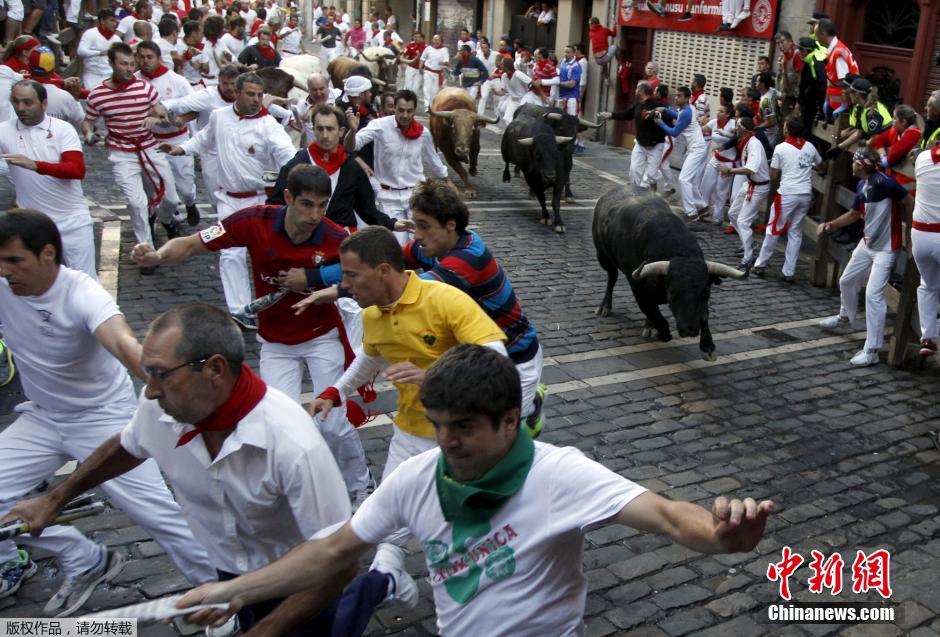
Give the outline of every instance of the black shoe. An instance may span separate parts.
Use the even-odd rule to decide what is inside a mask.
[[[754,275],[762,279],[765,275],[767,270],[766,266],[758,266],[754,265],[751,270]]]
[[[170,240],[181,236],[181,234],[178,223],[174,221],[173,223],[161,223],[166,233],[167,239]]]
[[[730,31],[730,25],[727,23],[721,23],[715,32],[719,32]]]
[[[689,11],[685,11],[678,19],[678,21],[688,21],[692,20],[692,13]]]
[[[743,256],[744,252],[744,248],[743,247],[739,247],[739,248],[735,250],[735,256]]]
[[[197,206],[195,204],[186,205],[187,215],[186,219],[189,226],[194,226],[198,225],[200,218],[200,213]]]
[[[652,0],[647,0],[646,5],[649,10],[654,13],[661,17],[665,17],[665,11],[660,2]]]
[[[791,284],[795,282],[795,277],[793,276],[783,275],[781,279],[784,283],[789,283]]]

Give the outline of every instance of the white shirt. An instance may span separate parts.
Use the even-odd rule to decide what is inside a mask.
[[[940,223],[940,162],[935,161],[933,155],[933,149],[920,152],[917,157],[915,163],[916,191],[913,218],[916,221],[935,224]]]
[[[161,101],[183,97],[193,92],[192,86],[185,78],[170,70],[152,79],[145,76],[139,71],[134,74],[143,81],[152,85],[158,91]],[[181,128],[170,126],[157,126],[152,129],[153,135],[160,141],[171,141],[176,142],[182,137],[188,137],[189,128],[185,126]]]
[[[813,144],[806,140],[801,149],[785,141],[775,147],[771,161],[770,167],[781,171],[780,182],[778,192],[782,195],[812,194],[812,168],[822,162],[822,158]]]
[[[424,50],[421,55],[420,59],[423,64],[425,69],[436,71],[442,70],[445,64],[449,59],[449,54],[446,47],[436,48],[429,45]]]
[[[82,121],[85,119],[85,112],[79,102],[68,92],[52,84],[44,84],[47,95],[47,101],[46,114],[51,117],[65,121],[80,129]]]
[[[92,222],[80,179],[62,179],[8,164],[10,181],[15,185],[17,202],[20,207],[40,210],[50,216],[62,232],[90,225]],[[27,126],[15,119],[0,123],[0,154],[22,154],[35,161],[59,163],[64,152],[73,151],[84,152],[77,133],[72,125],[47,113],[46,117],[36,126]]]
[[[413,188],[424,179],[424,164],[429,167],[435,177],[447,178],[447,169],[436,152],[429,129],[425,127],[420,136],[412,141],[406,138],[398,128],[394,115],[373,119],[367,126],[356,133],[356,150],[374,140],[374,173],[380,183],[397,189]]]
[[[309,143],[315,139],[314,135],[312,118],[309,113],[320,104],[312,104],[308,98],[299,102],[291,108],[296,119],[303,123],[305,138]],[[334,105],[336,99],[341,93],[340,89],[329,88],[327,98],[324,104]],[[339,174],[338,170],[335,174]]]
[[[481,50],[478,49],[475,55],[483,62],[490,76],[495,72],[497,63],[502,56],[496,52],[491,50],[488,57],[484,56]]]
[[[230,33],[226,32],[219,39],[219,43],[232,54],[233,60],[237,60],[238,57],[244,49],[246,45],[244,40],[236,37]],[[249,26],[253,23],[248,21]]]
[[[323,528],[348,519],[350,510],[347,492],[337,465],[317,428],[301,406],[273,387],[268,386],[265,396],[224,441],[218,455],[212,460],[201,435],[180,447],[176,447],[179,437],[194,427],[177,421],[163,411],[157,402],[141,396],[137,412],[121,434],[121,446],[136,458],[154,458],[171,485],[193,535],[206,548],[214,568],[233,573],[243,573],[260,568],[281,557],[291,548],[310,538]]]
[[[23,76],[16,72],[5,64],[0,64],[0,122],[16,118],[15,112],[10,101],[12,86],[23,79]]]
[[[123,40],[126,44],[135,37],[133,28],[135,23],[140,19],[133,14],[129,14],[120,20],[120,22],[115,30],[123,36]]]
[[[216,152],[218,156],[218,184],[221,189],[228,192],[263,192],[266,185],[262,178],[264,171],[277,171],[293,157],[296,151],[288,135],[276,119],[268,115],[247,118],[239,116],[232,105],[216,109],[210,116],[207,126],[181,145],[187,154],[206,154]]]
[[[528,86],[531,80],[525,74],[520,71],[516,71],[511,77],[505,73],[501,77],[501,88],[507,92],[507,97],[515,101],[521,100],[528,92]]]
[[[101,51],[106,51],[112,43],[120,42],[121,38],[116,34],[109,39],[105,38],[97,28],[88,28],[82,35],[77,50],[78,56],[82,58],[83,78],[105,78],[111,76],[111,68],[106,55],[101,55]],[[92,90],[96,86],[88,86],[86,81],[85,89]]]
[[[174,61],[172,55],[173,51],[178,51],[177,45],[169,42],[159,36],[155,36],[153,40],[159,47],[161,51],[161,62],[166,66],[172,70],[174,67]]]
[[[98,341],[94,333],[105,321],[121,313],[113,299],[103,287],[84,273],[60,266],[55,282],[44,294],[37,296],[16,296],[5,278],[0,281],[0,313],[5,339],[16,356],[24,392],[29,399],[48,412],[71,413],[111,406],[132,407],[136,397],[126,369]]]
[[[463,46],[465,45],[470,47],[471,53],[475,52],[477,49],[477,44],[471,39],[466,40],[458,40],[456,44],[456,51],[458,55],[460,54]]]
[[[770,180],[769,169],[764,148],[760,141],[756,136],[752,136],[748,141],[744,148],[741,166],[754,171],[748,179],[753,182],[766,182]]]
[[[291,55],[300,53],[301,39],[301,35],[299,27],[292,28],[290,27],[285,27],[280,30],[278,40],[282,54]]]
[[[711,111],[709,98],[704,92],[698,96],[692,104],[695,111],[695,118],[709,118]]]
[[[555,12],[551,9],[547,9],[547,10],[540,12],[537,22],[540,24],[548,24],[555,20]]]
[[[218,83],[218,78],[219,70],[230,62],[226,60],[226,54],[231,55],[223,40],[224,36],[221,36],[214,44],[207,39],[203,40],[203,48],[201,53],[194,60],[200,64],[208,64],[208,69],[206,73],[201,74],[202,80],[208,85],[214,85]],[[237,57],[237,55],[232,55],[232,63]]]
[[[257,13],[252,8],[247,11],[239,11],[239,15],[244,19],[246,24],[246,28],[250,28],[254,22],[257,18]]]
[[[579,85],[582,89],[587,86],[588,80],[588,60],[586,56],[583,56],[577,61],[581,68],[581,72],[580,83]]]
[[[711,130],[711,135],[705,139],[713,139],[715,143],[715,151],[709,163],[715,167],[720,161],[722,163],[733,162],[736,151],[733,147],[723,152],[725,153],[720,152],[721,147],[732,137],[735,135],[736,120],[733,118],[729,118],[723,127],[719,125],[716,117],[707,123],[707,127]]]
[[[194,62],[199,63],[202,55],[201,52],[193,58],[187,59],[184,57],[189,48],[180,38],[177,42],[176,48],[182,62],[182,75],[192,86],[201,85],[203,80],[201,71],[193,65]]]
[[[192,122],[194,131],[198,131],[207,125],[211,114],[216,109],[231,105],[231,103],[224,100],[216,85],[198,90],[184,97],[162,101],[163,105],[172,113],[178,115],[194,112],[199,114],[198,118]],[[212,152],[206,154],[215,154]]]
[[[535,458],[524,485],[489,519],[488,530],[478,528],[454,538],[461,529],[443,519],[435,482],[435,469],[441,452],[437,448],[404,461],[359,508],[351,520],[352,531],[365,542],[376,543],[404,526],[423,544],[441,636],[476,635],[491,637],[550,635],[559,637],[586,634],[583,618],[588,584],[582,569],[584,533],[607,523],[645,489],[584,456],[579,450],[535,442]]]

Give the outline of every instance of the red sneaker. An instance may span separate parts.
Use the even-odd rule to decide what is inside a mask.
[[[728,235],[738,234],[736,230],[733,226],[729,225],[730,226],[727,226],[723,232],[723,234]]]
[[[921,342],[921,346],[919,352],[920,356],[924,357],[928,357],[933,355],[937,353],[938,349],[937,345],[935,341],[931,339],[923,339]]]

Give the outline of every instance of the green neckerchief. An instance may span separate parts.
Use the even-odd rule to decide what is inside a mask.
[[[474,523],[487,522],[503,503],[521,488],[531,467],[534,456],[534,441],[520,428],[516,440],[506,455],[481,478],[467,482],[459,482],[449,476],[443,452],[439,456],[435,477],[439,501],[446,521],[457,523]]]

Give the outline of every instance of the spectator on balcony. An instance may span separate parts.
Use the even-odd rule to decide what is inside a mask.
[[[665,9],[663,6],[661,1],[646,0],[645,4],[647,9],[660,17],[665,17]],[[634,0],[623,0],[622,9],[630,9],[634,8],[636,4]]]
[[[904,104],[900,104],[895,107],[892,126],[871,139],[870,146],[879,153],[881,167],[899,183],[903,185],[911,184],[914,179],[894,170],[893,167],[905,161],[910,153],[918,144],[921,138],[922,132],[916,125],[917,114],[911,106]]]
[[[536,23],[541,26],[548,26],[556,20],[556,12],[555,7],[543,2],[541,5],[541,10]]]
[[[537,19],[541,13],[541,3],[536,3],[531,5],[526,11],[524,15],[526,19]]]
[[[721,7],[722,22],[718,28],[718,32],[735,30],[740,24],[750,16],[750,0],[722,0]]]
[[[678,21],[690,21],[693,17],[692,10],[695,0],[685,0],[684,9],[681,15],[679,16]],[[700,5],[705,5],[705,0],[697,0]]]
[[[591,43],[592,52],[596,63],[603,66],[607,64],[610,60],[614,58],[617,48],[616,42],[608,46],[608,39],[612,37],[616,39],[618,36],[618,31],[614,28],[601,25],[600,20],[596,17],[591,17],[589,25],[589,31],[588,36]]]

